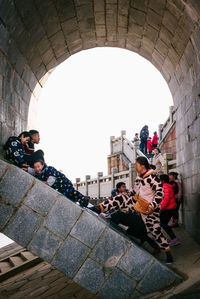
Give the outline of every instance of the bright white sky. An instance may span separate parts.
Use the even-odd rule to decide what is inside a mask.
[[[157,129],[159,124],[165,122],[169,112],[169,107],[173,102],[168,86],[159,71],[150,63],[139,55],[129,51],[116,48],[97,48],[90,50],[82,51],[72,56],[59,66],[55,70],[47,81],[39,99],[36,129],[40,130],[41,140],[39,147],[44,150],[47,163],[61,170],[74,182],[76,177],[84,179],[86,175],[96,176],[97,172],[102,171],[107,175],[107,156],[111,150],[109,141],[111,135],[119,136],[122,129],[127,131],[127,136],[130,140],[145,124],[149,125],[151,135]]]
[[[130,51],[114,48],[97,48],[90,50],[84,51],[72,56],[59,66],[55,70],[46,83],[39,99],[37,113],[37,122],[34,128],[40,130],[41,140],[39,147],[44,150],[47,163],[62,171],[74,182],[76,177],[83,179],[88,174],[95,178],[97,172],[102,171],[107,175],[107,156],[110,152],[110,135],[119,136],[122,129],[126,130],[128,139],[132,139],[135,133],[139,131],[145,124],[149,125],[151,135],[157,129],[158,125],[167,119],[169,112],[169,106],[173,104],[171,94],[164,79],[154,66],[142,57]],[[12,241],[0,233],[0,247],[7,245]]]

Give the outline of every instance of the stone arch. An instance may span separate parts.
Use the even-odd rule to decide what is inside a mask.
[[[18,0],[0,0],[0,108],[1,144],[10,134],[17,133],[26,127],[30,97],[37,99],[38,93],[51,72],[58,64],[79,51],[98,46],[109,46],[125,48],[138,53],[154,64],[164,77],[167,82],[172,93],[176,109],[177,151],[177,161],[179,169],[183,176],[186,197],[185,222],[189,231],[198,239],[200,227],[198,219],[200,212],[195,208],[198,204],[199,190],[198,184],[200,176],[199,170],[200,162],[200,138],[199,129],[200,125],[199,72],[199,48],[200,44],[199,33],[200,29],[198,22],[200,11],[200,4],[194,0],[79,0],[48,0],[43,1],[35,0],[26,1]]]

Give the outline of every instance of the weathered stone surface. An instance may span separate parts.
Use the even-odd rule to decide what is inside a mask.
[[[140,250],[134,245],[132,245],[128,252],[122,257],[118,265],[119,268],[125,272],[132,276],[137,280],[138,280],[144,275],[146,271],[149,267],[152,262],[153,259],[152,258],[146,251]]]
[[[31,240],[35,231],[38,229],[42,221],[41,217],[37,214],[25,206],[23,206],[16,212],[15,216],[11,219],[6,227],[3,231],[3,233],[15,241],[19,244],[25,247],[26,247]]]
[[[5,172],[8,166],[8,164],[2,160],[0,160],[0,179]]]
[[[162,265],[155,263],[150,269],[146,271],[146,274],[137,287],[137,289],[143,293],[144,294],[155,292],[159,290],[163,289],[167,287],[167,285],[171,285],[175,280],[176,279],[172,273],[172,272]],[[151,276],[156,277],[154,283],[150,283],[150,277],[153,277]]]
[[[63,238],[67,236],[74,225],[78,219],[82,212],[81,208],[65,198],[60,196],[56,201],[55,205],[53,207],[48,216],[48,218],[45,222],[45,226],[50,230],[59,236]]]
[[[0,216],[1,214],[0,221],[0,231],[2,230],[5,225],[11,217],[14,211],[13,207],[9,205],[2,203],[0,203]]]
[[[74,277],[78,270],[84,262],[90,251],[90,249],[82,243],[79,241],[69,236],[63,243],[56,254],[52,262],[52,266],[53,265],[61,271],[67,276],[71,278],[73,278]]]
[[[40,228],[34,236],[32,241],[31,242],[28,247],[29,250],[35,254],[40,256],[42,258],[47,261],[50,261],[53,257],[56,251],[60,245],[61,244],[61,240],[51,233],[46,229],[44,228]]]
[[[125,299],[129,299],[133,292],[136,285],[136,282],[120,270],[116,268],[117,269],[114,269],[112,274],[111,274],[103,287],[99,293],[100,298],[105,299],[119,299],[123,298]]]
[[[58,194],[56,191],[54,192],[47,186],[42,182],[38,181],[36,181],[34,185],[27,195],[25,200],[24,203],[35,211],[39,213],[44,216],[49,212],[56,200],[58,196]]]
[[[105,280],[108,275],[109,274],[104,271],[103,267],[91,259],[87,259],[77,274],[74,279],[75,282],[91,291],[93,293],[95,293],[99,291],[105,281]]]
[[[117,233],[111,229],[108,228],[103,234],[94,248],[91,254],[91,257],[98,262],[105,264],[108,268],[113,266],[113,262],[116,265],[122,256],[128,249],[130,245],[130,242]]]
[[[31,187],[33,183],[33,177],[20,170],[20,169],[14,166],[10,166],[7,172],[0,182],[0,195],[2,199],[6,202],[15,206],[18,206],[23,199],[27,192]],[[17,179],[17,185],[16,182],[16,177]]]
[[[93,247],[101,235],[103,231],[105,228],[105,224],[99,221],[93,221],[95,220],[94,216],[93,216],[86,212],[83,212],[81,216],[73,228],[70,234],[74,237],[78,239],[85,244],[90,247]]]

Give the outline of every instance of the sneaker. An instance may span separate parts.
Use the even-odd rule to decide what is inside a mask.
[[[174,239],[172,239],[169,243],[169,245],[170,247],[180,245],[181,244],[180,241],[176,238]]]

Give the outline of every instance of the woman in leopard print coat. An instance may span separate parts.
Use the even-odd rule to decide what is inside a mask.
[[[163,235],[160,224],[160,205],[164,196],[162,184],[158,176],[153,172],[155,171],[150,170],[150,166],[147,159],[144,157],[138,157],[136,160],[136,170],[138,174],[135,183],[134,189],[135,193],[146,200],[150,203],[148,211],[144,214],[141,214],[143,220],[146,226],[149,233],[150,233],[161,249],[165,251],[167,256],[167,263],[172,263],[173,260],[168,242],[165,236]]]

